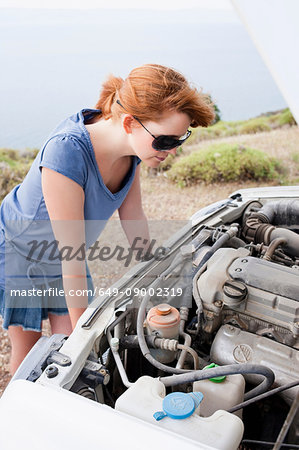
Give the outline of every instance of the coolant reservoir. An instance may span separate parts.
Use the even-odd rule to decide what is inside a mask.
[[[179,311],[175,308],[168,304],[164,303],[156,306],[150,309],[147,315],[145,324],[147,331],[149,335],[153,334],[161,338],[174,339],[178,339],[179,335],[180,315]],[[155,349],[150,351],[154,358],[163,363],[167,363],[172,362],[175,358],[175,353],[168,350]]]
[[[202,417],[206,417],[210,416],[218,410],[226,410],[244,401],[245,382],[244,377],[240,374],[219,377],[193,382],[193,392],[202,392],[204,396],[203,400],[200,406],[200,414]],[[213,363],[203,368],[209,370],[207,369],[219,366]],[[242,418],[242,410],[238,410],[234,414]]]
[[[236,450],[242,438],[244,426],[240,418],[225,411],[218,410],[210,417],[205,418],[199,416],[196,412],[196,404],[186,415],[185,413],[189,406],[190,397],[186,394],[180,393],[172,400],[174,393],[167,396],[164,384],[156,378],[152,378],[148,376],[143,376],[136,381],[127,391],[118,398],[115,405],[115,409],[139,418],[154,425],[169,430],[194,441],[198,444],[206,445],[213,449],[224,450]],[[164,417],[160,420],[157,419],[157,413],[163,414],[163,408],[164,400],[169,396],[171,413],[165,411]]]

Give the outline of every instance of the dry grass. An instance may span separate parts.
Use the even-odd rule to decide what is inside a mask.
[[[235,136],[214,140],[204,141],[203,143],[184,148],[184,155],[194,150],[198,150],[206,147],[215,142],[220,143],[224,142],[231,143],[237,143],[241,145],[250,147],[265,151],[269,155],[280,159],[290,171],[290,179],[298,176],[298,165],[294,165],[293,154],[299,154],[299,128],[296,126],[286,128],[278,129],[268,132],[263,132],[250,135]]]
[[[262,183],[253,181],[247,182],[225,183],[220,183],[209,185],[200,184],[195,186],[190,187],[180,188],[168,180],[162,172],[155,176],[142,178],[143,205],[147,217],[151,219],[187,219],[198,209],[208,204],[226,197],[232,192],[240,188],[258,187]],[[215,140],[205,141],[201,144],[184,148],[183,155],[186,155],[192,151],[207,147],[214,142],[218,143],[223,142],[236,143],[265,151],[268,154],[282,160],[283,164],[289,169],[289,175],[287,179],[282,179],[280,184],[297,184],[299,181],[299,164],[294,162],[293,155],[299,153],[299,127],[292,127],[287,129],[274,130],[270,132],[258,133],[254,135],[247,135],[230,137]],[[273,183],[266,183],[264,185],[271,186]]]
[[[186,220],[199,209],[211,203],[225,198],[232,192],[240,188],[258,187],[261,183],[255,182],[245,182],[207,185],[202,184],[181,189],[171,182],[161,173],[155,176],[142,176],[143,208],[149,220]],[[299,180],[299,165],[293,155],[299,153],[299,131],[298,126],[261,133],[217,139],[217,142],[234,142],[262,150],[272,156],[282,159],[285,165],[289,170],[289,178],[280,181],[285,184],[296,184]],[[0,334],[1,343],[0,348],[0,396],[9,380],[8,365],[10,350],[10,345],[7,332],[1,329]],[[184,148],[184,155],[193,150],[205,147],[216,141],[205,141],[204,143],[190,147]],[[113,280],[121,275],[117,270],[111,275],[111,283],[106,277],[106,285],[112,284]],[[49,324],[45,320],[43,333],[49,334]],[[95,266],[91,264],[90,268],[92,276],[96,270]],[[272,186],[271,182],[263,185]]]

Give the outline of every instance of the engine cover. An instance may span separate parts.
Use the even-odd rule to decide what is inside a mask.
[[[255,336],[254,334],[243,331],[230,325],[224,325],[218,331],[212,345],[211,352],[211,359],[220,365],[245,363],[265,365],[273,370],[275,374],[275,385],[280,386],[290,383],[297,380],[299,376],[299,351],[261,336]],[[281,394],[289,404],[292,402],[299,388],[298,386],[287,390]],[[247,379],[257,385],[260,378],[259,375],[248,375]]]
[[[275,263],[249,256],[249,250],[242,248],[237,249],[227,248],[220,248],[209,260],[205,271],[198,280],[198,291],[202,300],[204,309],[217,314],[219,323],[219,315],[229,316],[228,311],[234,311],[237,317],[247,318],[248,326],[250,321],[255,323],[255,330],[251,327],[250,331],[256,331],[270,324],[275,326],[274,332],[286,333],[288,329],[292,337],[287,344],[294,345],[299,335],[299,269],[287,267]]]

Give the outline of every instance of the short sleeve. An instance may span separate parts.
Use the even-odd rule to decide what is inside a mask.
[[[87,165],[85,160],[83,147],[77,139],[69,135],[59,135],[50,139],[46,144],[41,153],[41,159],[39,165],[39,171],[42,167],[46,167],[64,175],[76,182],[84,189],[87,177]]]
[[[137,165],[141,163],[142,160],[138,157],[137,158]]]

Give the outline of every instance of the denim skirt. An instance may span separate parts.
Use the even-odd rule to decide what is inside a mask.
[[[49,313],[57,315],[64,315],[68,314],[68,310],[65,297],[63,293],[63,285],[62,278],[50,281],[46,284],[39,285],[38,288],[43,293],[40,297],[29,295],[26,297],[24,290],[22,290],[22,296],[16,294],[12,295],[11,291],[0,288],[0,314],[3,319],[2,327],[7,330],[10,325],[18,326],[22,326],[24,330],[41,331],[42,327],[42,320],[47,319]],[[87,274],[88,304],[93,300],[94,287],[91,276]],[[59,292],[61,293],[55,296]]]

